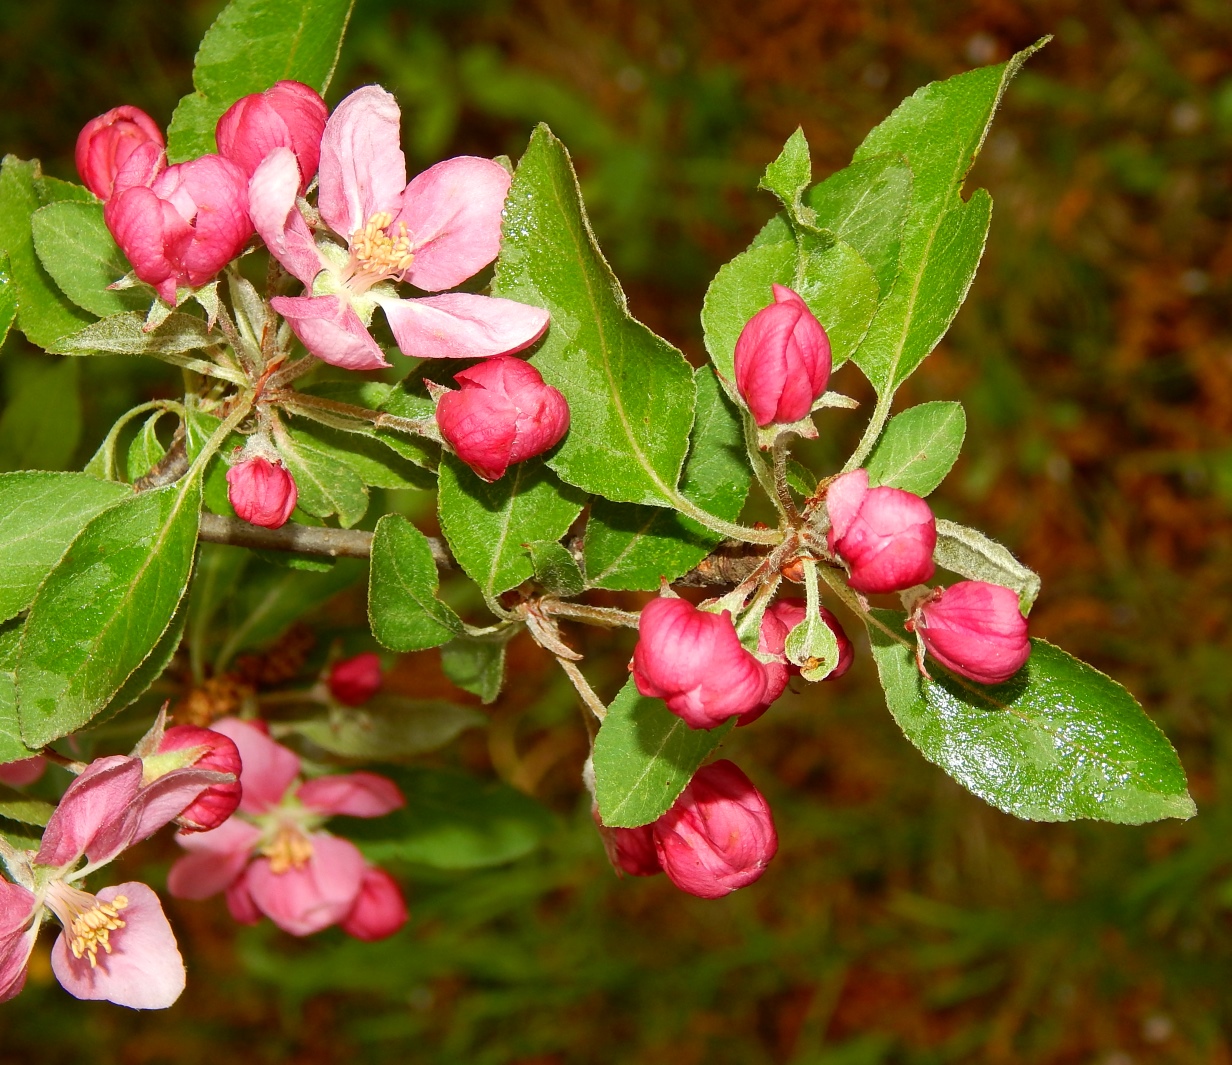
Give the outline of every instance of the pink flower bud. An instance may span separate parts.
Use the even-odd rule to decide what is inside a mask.
[[[801,298],[791,289],[776,284],[772,286],[775,302],[759,311],[746,323],[736,343],[734,365],[737,387],[759,426],[800,421],[808,415],[814,403],[825,392],[832,365],[831,347],[826,332]]]
[[[766,697],[767,675],[761,662],[741,646],[728,611],[718,614],[701,611],[683,599],[660,597],[649,603],[641,613],[638,640],[630,667],[640,694],[663,699],[669,709],[693,728],[713,728],[760,705]]]
[[[328,679],[328,686],[334,699],[347,706],[359,706],[366,702],[380,689],[382,682],[380,657],[374,652],[366,652],[338,662],[332,666]]]
[[[340,923],[342,928],[347,934],[364,941],[374,941],[386,938],[399,930],[406,922],[409,916],[405,902],[398,884],[389,874],[375,867],[368,867],[364,872],[356,902],[350,912]]]
[[[609,854],[615,866],[626,875],[643,877],[655,875],[663,871],[654,841],[653,825],[646,825],[638,828],[606,828],[611,843]]]
[[[219,154],[237,165],[250,178],[265,158],[276,148],[285,147],[294,152],[300,175],[300,194],[305,191],[316,173],[320,156],[320,145],[328,113],[325,103],[313,89],[299,81],[283,80],[262,93],[254,93],[240,99],[223,114],[215,127]]]
[[[38,780],[42,775],[46,767],[46,762],[42,757],[36,756],[0,765],[0,781],[13,787],[24,787]]]
[[[247,210],[247,178],[235,164],[216,155],[206,155],[188,162],[161,168],[162,157],[144,149],[133,152],[116,179],[115,195],[105,205],[104,218],[108,228],[132,264],[137,277],[154,287],[163,301],[174,304],[177,287],[201,287],[238,255],[254,231]]]
[[[778,849],[777,835],[769,806],[745,774],[730,761],[721,760],[698,770],[670,810],[653,824],[653,833],[662,868],[677,887],[700,898],[718,898],[758,880]]]
[[[888,487],[869,488],[867,469],[858,469],[835,478],[828,487],[826,499],[831,526],[828,536],[829,547],[848,564],[850,571],[848,583],[855,590],[870,594],[896,591],[927,581],[935,571],[932,556],[936,541],[935,521],[927,502],[910,492]]]
[[[297,503],[297,489],[293,477],[280,462],[274,463],[257,454],[231,467],[226,474],[229,501],[239,517],[251,524],[273,529],[280,528],[288,520]]]
[[[78,136],[75,153],[76,168],[83,182],[96,196],[105,201],[111,197],[117,174],[135,149],[142,144],[155,144],[160,151],[165,147],[164,135],[152,118],[133,105],[121,105],[88,122]]]
[[[231,782],[210,785],[175,819],[185,832],[202,832],[216,828],[229,818],[239,805],[243,794],[240,779],[242,765],[238,749],[231,739],[213,730],[192,725],[177,725],[166,730],[155,754],[163,755],[178,751],[201,750],[201,754],[189,763],[195,768],[233,775],[235,779]]]
[[[1020,611],[1018,595],[1010,589],[983,581],[963,581],[939,590],[919,605],[907,625],[908,630],[917,632],[927,651],[949,670],[984,684],[996,684],[1008,680],[1027,662],[1031,651],[1027,621]]]
[[[436,409],[436,419],[442,434],[460,458],[482,478],[491,482],[501,477],[509,465],[549,450],[566,434],[570,418],[568,405],[562,393],[545,383],[537,370],[526,361],[510,356],[494,356],[455,375],[462,389],[442,394]]]

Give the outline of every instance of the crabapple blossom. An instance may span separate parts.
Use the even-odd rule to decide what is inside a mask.
[[[848,564],[850,572],[848,583],[855,590],[870,594],[896,591],[927,581],[935,571],[932,556],[936,541],[935,520],[927,503],[916,494],[885,486],[869,488],[867,469],[860,468],[839,476],[830,483],[825,497],[831,524],[828,536],[829,548]]]
[[[338,661],[331,666],[327,681],[330,693],[336,701],[347,706],[359,706],[367,702],[380,689],[382,682],[380,656],[373,652],[365,652],[350,658]]]
[[[785,286],[774,284],[772,288],[775,302],[757,312],[744,326],[735,345],[734,368],[737,387],[759,426],[800,421],[808,415],[815,401],[825,392],[832,365],[830,342],[824,329],[798,294]]]
[[[968,580],[935,591],[916,607],[906,625],[909,631],[916,632],[926,651],[948,669],[983,684],[996,684],[1008,680],[1027,662],[1031,652],[1027,620],[1021,613],[1018,594],[1009,588],[987,582]]]
[[[264,159],[277,147],[292,150],[301,177],[299,191],[302,196],[316,174],[320,156],[320,144],[329,110],[318,93],[310,87],[298,81],[282,80],[261,93],[253,93],[238,100],[220,118],[216,126],[216,139],[219,154],[234,163],[250,178]]]
[[[77,138],[75,153],[76,169],[86,187],[100,199],[106,201],[111,197],[117,175],[135,149],[143,145],[154,145],[158,153],[166,146],[163,133],[149,115],[133,105],[121,105],[93,119],[83,127]]]
[[[262,455],[254,454],[233,466],[227,471],[228,499],[238,516],[253,525],[276,529],[285,524],[294,510],[298,499],[297,486],[292,475],[280,461],[271,461]]]

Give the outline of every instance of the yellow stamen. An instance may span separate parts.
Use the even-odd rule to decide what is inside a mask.
[[[297,827],[283,825],[279,830],[273,841],[262,848],[262,853],[270,860],[270,870],[276,875],[280,875],[292,869],[300,869],[313,857],[313,848],[311,842]]]
[[[112,949],[109,939],[110,933],[126,926],[124,921],[119,918],[119,912],[128,906],[127,896],[119,895],[109,903],[99,902],[91,909],[80,914],[73,919],[68,930],[72,936],[70,948],[75,958],[88,957],[91,968],[97,967],[97,952],[101,946],[109,955]]]
[[[394,219],[390,212],[379,212],[370,217],[366,224],[350,236],[351,278],[365,289],[380,280],[399,276],[411,266],[414,258],[405,223],[399,221],[396,235],[388,231]]]

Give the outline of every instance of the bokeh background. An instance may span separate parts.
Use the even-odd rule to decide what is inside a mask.
[[[1071,0],[359,0],[330,99],[375,80],[399,95],[409,161],[420,166],[455,153],[519,155],[533,123],[546,120],[573,151],[595,228],[639,316],[698,360],[703,356],[698,314],[706,283],[773,211],[756,178],[798,123],[812,142],[817,179],[844,165],[866,132],[918,85],[1005,57],[1048,32],[1057,36],[1014,83],[970,180],[991,190],[996,204],[985,264],[953,329],[898,401],[961,398],[971,423],[963,458],[934,498],[939,513],[978,525],[1008,544],[1045,579],[1032,629],[1123,681],[1179,748],[1200,813],[1192,822],[1139,827],[1023,824],[984,805],[925,762],[892,725],[866,654],[843,680],[790,698],[726,746],[772,801],[781,834],[780,855],[758,885],[716,903],[684,897],[663,879],[618,881],[607,868],[577,781],[586,743],[571,693],[534,648],[514,643],[512,682],[485,731],[472,733],[442,760],[506,781],[545,804],[555,821],[538,851],[507,866],[466,873],[403,867],[414,919],[394,940],[368,947],[328,933],[302,943],[265,928],[237,931],[220,902],[167,904],[189,964],[189,991],[172,1010],[150,1016],[68,998],[37,955],[28,991],[0,1009],[0,1060],[54,1063],[401,1062],[439,1065],[1025,1063],[1232,1062],[1232,599],[1232,6],[1227,1]],[[190,83],[191,58],[219,0],[0,0],[0,147],[72,178],[71,146],[84,121],[119,102],[137,103],[163,124]],[[0,468],[81,466],[116,413],[167,386],[136,360],[50,360],[9,339],[0,368],[9,413],[0,416]],[[435,651],[399,662],[393,683],[409,693],[445,693]],[[587,641],[591,670],[611,689],[629,647]],[[834,464],[860,426],[840,413],[813,457]],[[153,845],[128,864],[157,878],[175,848]],[[31,419],[21,395],[54,395],[62,415]],[[854,367],[834,384],[859,392]]]

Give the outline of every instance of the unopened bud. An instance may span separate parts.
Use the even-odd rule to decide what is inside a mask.
[[[935,520],[927,502],[911,492],[884,486],[869,489],[867,469],[858,469],[838,477],[829,484],[826,500],[831,526],[828,535],[829,547],[850,567],[849,585],[855,590],[870,594],[896,591],[927,581],[935,571],[932,555],[936,542]]]
[[[331,694],[336,701],[348,706],[359,706],[365,703],[380,689],[382,682],[380,656],[373,652],[366,652],[335,663],[331,668],[328,679],[328,686]]]
[[[300,174],[300,194],[305,191],[316,173],[320,157],[320,145],[328,113],[325,103],[311,87],[297,81],[284,80],[276,83],[264,92],[251,94],[235,102],[219,119],[216,128],[216,139],[220,155],[236,164],[250,178],[264,159],[274,150],[281,147],[289,148],[295,156]]]
[[[213,730],[192,725],[177,725],[166,730],[153,757],[144,760],[147,774],[160,763],[176,768],[191,767],[234,776],[231,782],[211,784],[175,819],[185,832],[207,831],[218,827],[237,809],[242,797],[240,778],[242,767],[239,751],[232,739]],[[185,756],[178,760],[173,757],[177,752]]]
[[[88,122],[78,136],[75,152],[76,168],[85,186],[99,198],[105,201],[112,196],[117,174],[136,148],[144,144],[154,144],[160,152],[165,146],[164,135],[152,118],[140,109],[130,105],[121,105]]]
[[[944,666],[954,672],[983,684],[996,684],[1008,680],[1027,662],[1031,651],[1027,621],[1020,611],[1018,593],[1002,586],[982,581],[963,581],[938,591],[918,605],[906,627],[917,633],[928,653]]]
[[[368,867],[364,872],[359,893],[351,911],[340,924],[344,932],[363,941],[376,941],[392,935],[406,923],[409,915],[401,890],[396,882],[389,874],[378,868]]]
[[[254,455],[231,467],[226,474],[229,501],[239,517],[253,525],[276,529],[285,524],[296,506],[297,490],[292,474],[279,462],[272,462],[260,455]]]

